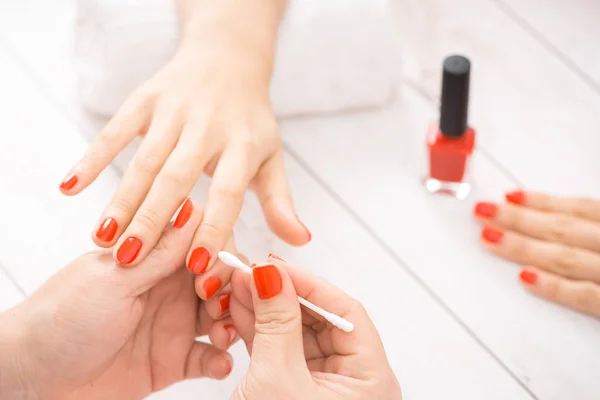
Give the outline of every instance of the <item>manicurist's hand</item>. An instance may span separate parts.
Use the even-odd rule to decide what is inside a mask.
[[[401,396],[399,384],[389,364],[378,332],[361,304],[338,289],[303,270],[289,265],[271,256],[267,263],[254,267],[252,277],[237,270],[233,274],[230,312],[235,328],[245,343],[251,356],[250,366],[245,378],[238,386],[231,399],[237,400],[372,399],[400,400]],[[355,325],[353,333],[346,333],[326,323],[318,316],[300,308],[297,295],[347,319]],[[211,300],[208,305],[209,310],[216,300]]]
[[[175,212],[182,204],[201,175],[205,173],[213,177],[208,194],[204,218],[192,241],[187,257],[188,269],[199,275],[214,267],[217,252],[223,249],[242,206],[245,192],[249,187],[257,192],[270,228],[281,238],[292,245],[302,245],[310,240],[310,233],[295,214],[284,171],[282,143],[269,98],[269,85],[272,71],[277,28],[285,6],[285,0],[214,1],[200,0],[179,0],[183,37],[177,53],[165,67],[133,93],[99,135],[88,151],[69,173],[60,187],[64,194],[76,195],[93,182],[99,174],[135,136],[144,136],[141,145],[125,173],[119,187],[93,229],[93,241],[101,247],[114,247],[114,259],[122,266],[136,266],[146,258]]]
[[[567,198],[532,192],[515,192],[507,194],[507,203],[500,204],[490,203],[478,203],[475,209],[475,215],[484,226],[482,233],[482,242],[490,250],[499,256],[523,265],[520,278],[525,287],[534,294],[596,316],[600,316],[600,202],[589,199]]]
[[[0,399],[141,399],[153,392],[184,379],[206,377],[221,379],[229,375],[233,361],[226,351],[233,339],[225,327],[232,322],[226,318],[217,321],[209,316],[204,303],[195,295],[193,275],[184,267],[185,255],[202,214],[196,210],[182,227],[170,227],[140,265],[132,270],[116,266],[110,253],[105,250],[81,256],[55,275],[26,301],[0,315]],[[195,341],[195,337],[209,335],[213,342],[222,343],[219,348],[209,344]]]

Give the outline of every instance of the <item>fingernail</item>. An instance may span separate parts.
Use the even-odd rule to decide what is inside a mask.
[[[286,260],[279,256],[273,253],[270,253],[268,256],[268,258],[270,258],[284,262],[286,262]]]
[[[507,201],[508,202],[517,205],[523,205],[525,201],[525,193],[522,191],[515,191],[507,193],[506,193],[505,197]]]
[[[300,219],[296,214],[297,221],[302,225],[306,232],[308,236],[308,241],[310,242],[312,239],[312,235],[311,233],[306,226]]]
[[[222,283],[220,278],[216,276],[212,276],[207,279],[206,280],[203,285],[204,291],[205,291],[205,295],[207,300],[211,298],[220,288]]]
[[[117,252],[117,259],[120,263],[124,265],[132,263],[136,258],[142,248],[142,244],[141,240],[137,238],[132,236],[125,239]]]
[[[481,202],[476,204],[475,209],[475,215],[478,217],[488,219],[493,218],[496,216],[498,208],[495,204],[487,202]]]
[[[188,264],[188,268],[192,273],[196,274],[200,274],[204,273],[208,265],[211,258],[211,254],[207,249],[203,247],[198,248],[194,249],[190,257]]]
[[[495,244],[499,243],[502,239],[504,235],[504,232],[495,228],[487,226],[485,227],[484,227],[482,231],[482,235],[481,235],[484,240],[490,243]]]
[[[229,311],[230,301],[230,294],[223,294],[219,296],[220,314],[221,316],[228,312]]]
[[[535,284],[537,280],[538,276],[535,272],[523,269],[520,273],[519,277],[522,282],[528,285],[535,285]]]
[[[100,240],[107,242],[112,241],[115,235],[118,228],[117,222],[112,218],[107,218],[103,222],[98,229],[96,233],[96,237]]]
[[[77,176],[73,173],[71,173],[65,177],[63,181],[60,185],[60,189],[63,190],[69,190],[71,189],[77,184],[78,180]]]
[[[237,336],[237,331],[234,326],[234,325],[229,324],[224,326],[224,329],[228,332],[229,336],[229,345],[231,345],[235,340]]]
[[[278,295],[282,289],[282,281],[280,273],[277,267],[273,265],[267,265],[265,266],[258,266],[253,269],[253,276],[259,297],[264,300],[272,298]]]
[[[192,200],[188,198],[184,203],[173,225],[176,228],[182,228],[187,222],[190,218],[191,215],[193,211],[193,205]]]

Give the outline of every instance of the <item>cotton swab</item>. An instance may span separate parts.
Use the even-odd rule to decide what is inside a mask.
[[[351,333],[354,329],[354,325],[347,320],[335,314],[329,312],[298,296],[299,302],[307,308],[322,316],[333,325],[345,332]],[[225,251],[220,251],[218,254],[219,259],[228,266],[242,270],[248,274],[252,274],[252,269],[232,254]]]

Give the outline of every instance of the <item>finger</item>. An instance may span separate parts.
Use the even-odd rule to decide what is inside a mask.
[[[542,240],[560,243],[579,248],[600,252],[600,241],[596,238],[600,237],[600,225],[571,215],[552,212],[545,212],[509,204],[498,204],[483,202],[477,204],[475,208],[475,215],[481,222],[490,223],[496,226]]]
[[[222,288],[224,288],[228,285],[234,269],[223,263],[219,260],[217,260],[216,264],[211,270],[204,274],[195,277],[195,286],[196,292],[201,299],[208,300],[220,293]],[[235,244],[231,235],[225,247],[226,250],[235,254]]]
[[[154,180],[149,191],[126,230],[117,244],[115,251],[116,259],[123,265],[134,266],[144,259],[147,253],[157,241],[162,231],[169,222],[174,213],[190,192],[201,174],[208,157],[207,153],[203,150],[201,144],[192,144],[187,138],[179,141],[175,149],[170,148],[162,168]],[[130,237],[136,238],[141,242],[142,246],[136,258],[132,260],[119,258],[120,245]]]
[[[591,199],[583,198],[578,198],[560,197],[542,193],[517,191],[506,194],[507,201],[517,205],[521,205],[542,211],[566,214],[596,222],[600,222],[600,202]]]
[[[575,281],[563,278],[557,275],[532,267],[527,267],[521,271],[520,276],[521,281],[528,290],[537,295],[544,298],[589,314],[600,317],[600,286],[594,283],[587,281]]]
[[[231,293],[227,293],[227,287],[218,295],[216,295],[207,301],[203,302],[205,304],[208,315],[214,320],[219,320],[224,318],[229,315],[229,310],[231,297]]]
[[[250,310],[237,300],[234,294],[231,298],[230,309],[230,314],[234,327],[236,328],[237,334],[243,341],[249,354],[252,355],[252,345],[254,337],[254,329],[255,321],[254,312]]]
[[[123,150],[134,137],[145,132],[150,120],[153,101],[150,96],[138,93],[130,96],[114,117],[107,123],[85,154],[71,170],[60,185],[61,192],[68,195],[74,195],[80,192],[97,178],[100,172],[109,165],[116,155]]]
[[[192,347],[188,355],[185,370],[185,378],[188,379],[207,377],[220,380],[224,379],[230,374],[233,367],[233,359],[228,353],[217,348],[209,344],[201,342],[195,342]]]
[[[484,226],[481,237],[483,244],[490,250],[501,257],[525,265],[531,265],[568,278],[581,280],[600,281],[600,255],[590,251],[560,244],[533,239],[511,231],[506,231],[490,226]]]
[[[252,164],[251,155],[243,151],[230,149],[225,151],[221,157],[210,186],[206,206],[204,219],[194,238],[193,248],[188,259],[188,269],[195,274],[202,274],[209,270],[215,262],[217,253],[222,250],[227,239],[231,234],[233,226],[240,212],[250,177],[254,175],[255,168]]]
[[[130,222],[146,196],[151,185],[177,141],[179,134],[179,121],[174,111],[161,113],[154,118],[147,134],[126,170],[119,186],[111,201],[103,213],[95,229],[92,238],[97,245],[103,247],[110,247],[119,238]]]
[[[283,152],[280,151],[275,154],[262,165],[253,181],[252,187],[256,192],[270,229],[280,238],[290,244],[297,246],[305,244],[311,240],[312,236],[310,232],[297,216],[295,212],[291,195],[286,177],[283,159]]]
[[[192,203],[192,212],[187,223],[180,228],[172,226],[166,229],[162,236],[143,262],[136,268],[124,268],[116,267],[122,276],[126,276],[132,281],[128,284],[135,290],[136,295],[141,294],[165,278],[171,275],[185,265],[185,255],[191,242],[193,234],[202,219],[202,212],[196,204]]]
[[[226,318],[214,323],[209,332],[209,338],[212,344],[219,349],[224,350],[228,349],[239,340],[239,336],[231,318]]]

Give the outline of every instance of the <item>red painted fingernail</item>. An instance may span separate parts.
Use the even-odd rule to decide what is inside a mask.
[[[201,274],[205,272],[211,258],[211,254],[207,249],[203,247],[198,248],[194,249],[190,257],[188,264],[188,268],[192,273],[197,274]]]
[[[229,311],[230,301],[230,294],[223,294],[219,296],[220,314],[221,316],[225,314],[225,313]]]
[[[224,328],[227,332],[229,335],[229,345],[231,345],[235,340],[237,336],[237,331],[234,326],[235,325],[228,324],[224,326]]]
[[[522,282],[528,285],[535,285],[535,284],[537,280],[538,276],[535,272],[523,269],[520,273],[519,277]]]
[[[142,244],[141,240],[137,238],[132,236],[125,239],[118,251],[116,256],[119,263],[124,265],[132,263],[136,258],[142,248]]]
[[[269,299],[278,295],[282,289],[282,280],[281,275],[277,267],[273,265],[267,265],[265,266],[258,266],[253,269],[253,275],[258,294],[261,299]]]
[[[515,191],[507,193],[506,193],[505,197],[507,201],[508,202],[517,205],[523,205],[525,202],[525,193],[522,191]]]
[[[481,202],[476,204],[474,212],[477,217],[488,219],[493,218],[497,215],[498,208],[495,204],[487,202]]]
[[[219,289],[220,288],[222,283],[220,278],[216,276],[212,276],[207,279],[206,280],[203,285],[204,291],[205,291],[206,299],[210,299]]]
[[[270,258],[284,262],[286,262],[286,260],[279,256],[273,253],[270,253],[268,256],[268,258]]]
[[[173,225],[176,228],[182,228],[187,222],[190,218],[191,215],[193,211],[193,205],[192,200],[188,198],[184,203]]]
[[[78,180],[77,176],[73,173],[71,173],[65,177],[63,181],[60,185],[60,189],[63,190],[69,190],[71,189],[77,184]]]
[[[487,226],[483,228],[482,233],[481,235],[484,240],[490,243],[495,244],[499,243],[502,239],[504,235],[504,232],[495,228],[488,226]]]
[[[103,222],[98,229],[96,233],[96,237],[100,240],[107,242],[112,241],[115,235],[118,228],[117,222],[112,218],[107,218]]]

